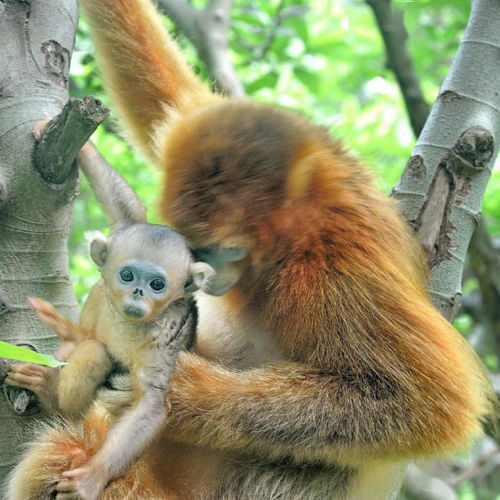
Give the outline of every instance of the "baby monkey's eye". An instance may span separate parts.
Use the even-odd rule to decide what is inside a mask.
[[[120,271],[120,278],[125,282],[129,282],[133,281],[134,277],[134,275],[132,271],[129,268],[125,268]]]
[[[166,285],[164,280],[159,278],[156,278],[150,282],[150,287],[155,291],[160,291],[164,289]]]

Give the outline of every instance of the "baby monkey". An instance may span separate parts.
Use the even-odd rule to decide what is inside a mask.
[[[101,234],[90,243],[90,255],[100,269],[102,278],[92,289],[81,313],[79,324],[75,325],[57,313],[51,304],[36,298],[30,299],[30,305],[37,313],[39,318],[64,338],[64,329],[70,329],[79,335],[80,339],[59,377],[57,404],[64,415],[77,420],[83,418],[94,401],[98,388],[104,384],[112,372],[130,372],[133,402],[114,422],[101,449],[84,466],[64,472],[57,488],[58,493],[93,500],[97,499],[108,483],[123,474],[139,457],[166,421],[167,413],[165,404],[170,378],[180,350],[190,347],[194,342],[197,319],[197,312],[193,292],[206,288],[214,272],[209,264],[195,261],[185,239],[169,227],[137,222],[145,218],[145,212],[129,186],[98,157],[95,149],[87,150],[80,156],[80,165],[95,191],[97,199],[112,218],[116,230],[107,238]],[[98,164],[106,170],[97,172]],[[115,194],[109,183],[116,188]],[[119,198],[113,198],[120,191]]]
[[[103,235],[91,242],[91,256],[101,270],[102,280],[95,285],[84,307],[79,326],[85,339],[78,344],[60,375],[58,395],[59,407],[64,414],[77,419],[83,417],[94,401],[96,392],[112,372],[130,370],[135,403],[113,425],[102,447],[94,457],[80,468],[64,473],[62,485],[66,492],[75,491],[88,500],[96,499],[109,481],[123,474],[140,455],[166,421],[165,403],[171,374],[179,351],[190,347],[194,340],[196,324],[196,310],[192,292],[204,286],[211,274],[209,264],[194,262],[184,237],[167,227],[140,223],[115,231],[107,240]],[[37,309],[36,298],[32,305]]]

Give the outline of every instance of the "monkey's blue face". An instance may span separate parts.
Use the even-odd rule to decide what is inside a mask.
[[[154,318],[161,310],[169,296],[170,289],[168,276],[163,268],[158,266],[140,261],[132,260],[124,262],[116,271],[114,278],[114,300],[119,310],[127,319],[134,320],[146,320]]]

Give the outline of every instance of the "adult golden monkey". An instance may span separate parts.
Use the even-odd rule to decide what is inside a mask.
[[[463,448],[481,432],[480,420],[489,410],[489,389],[478,361],[467,344],[431,305],[425,290],[425,266],[415,241],[390,200],[377,191],[365,169],[321,128],[286,110],[216,96],[194,75],[163,28],[160,18],[148,0],[85,0],[85,6],[107,86],[128,136],[140,151],[166,173],[161,207],[167,223],[186,236],[202,258],[218,271],[218,290],[231,289],[222,297],[200,297],[197,354],[182,354],[172,381],[170,423],[136,470],[109,485],[103,499],[123,499],[128,487],[156,488],[155,493],[137,492],[133,498],[260,499],[388,499],[396,495],[401,464],[410,459],[440,455]],[[18,470],[17,484],[26,484],[23,499],[35,498],[79,454],[92,454],[88,441],[61,431],[42,436]],[[87,427],[98,434],[100,426],[95,418]],[[36,471],[37,480],[28,480],[27,470]]]

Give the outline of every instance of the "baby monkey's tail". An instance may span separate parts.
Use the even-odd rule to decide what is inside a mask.
[[[146,209],[141,202],[136,194],[130,186],[105,160],[93,145],[89,141],[81,150],[78,157],[78,165],[91,185],[97,200],[106,214],[110,217],[113,231],[137,223],[147,222],[147,218]]]

